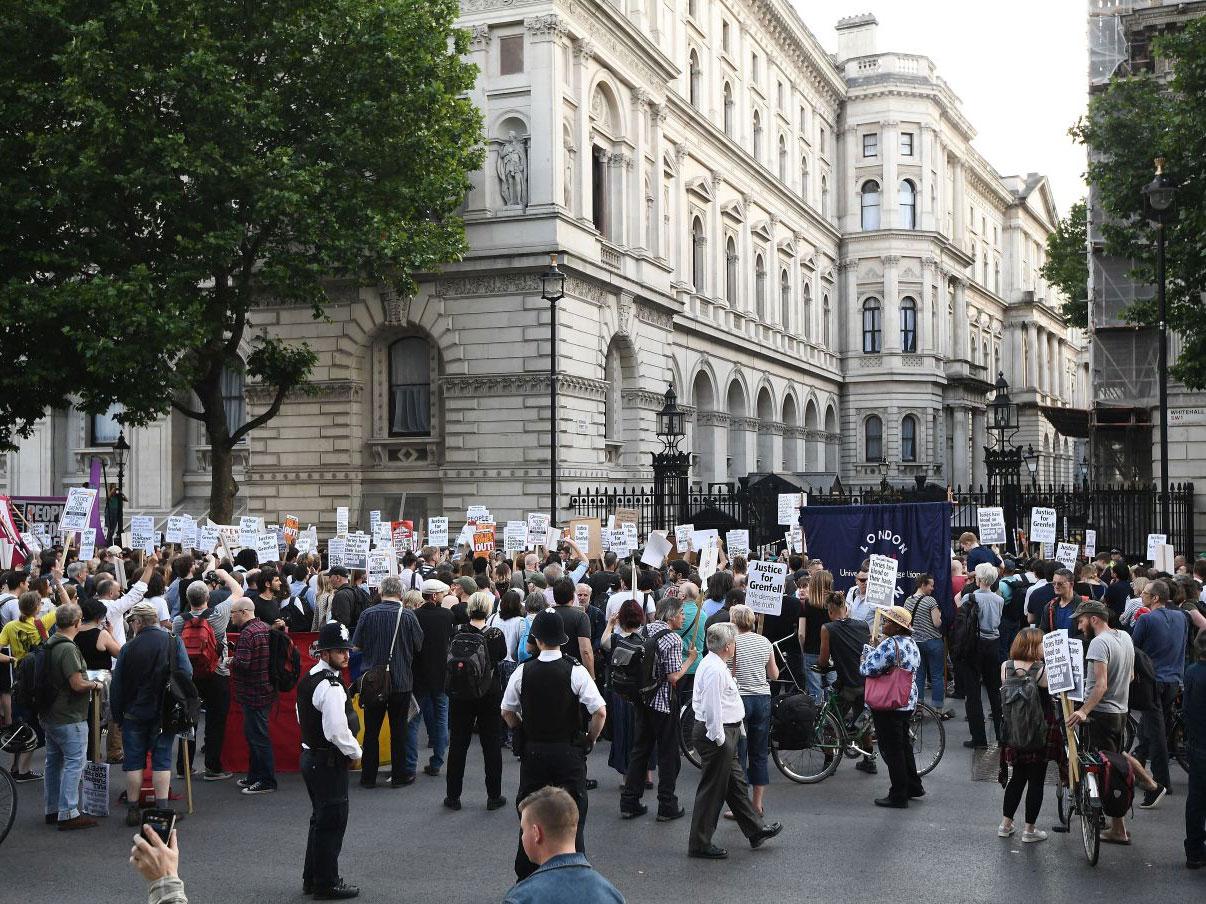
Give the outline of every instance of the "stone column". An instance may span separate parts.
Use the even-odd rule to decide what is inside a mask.
[[[1038,386],[1037,378],[1038,368],[1038,350],[1037,329],[1032,323],[1024,322],[1021,326],[1022,342],[1025,348],[1025,362],[1023,383],[1025,387],[1037,390]]]
[[[933,171],[934,150],[932,146],[935,140],[933,128],[928,124],[922,124],[914,151],[921,173],[918,189],[919,196],[916,200],[917,225],[920,230],[935,231],[934,212],[931,202],[931,190],[938,176]]]
[[[1025,375],[1023,367],[1022,349],[1023,343],[1023,324],[1016,322],[1006,323],[1006,341],[1008,352],[1007,378],[1011,386],[1020,389],[1025,386]]]
[[[1049,396],[1056,397],[1061,396],[1061,365],[1059,352],[1060,348],[1058,338],[1054,333],[1048,333],[1048,342]]]
[[[739,305],[747,314],[752,314],[756,311],[755,292],[756,277],[754,271],[754,256],[751,227],[753,197],[749,195],[742,195],[743,213],[740,242],[740,257],[738,269],[738,283],[744,281],[745,285]]]
[[[954,331],[952,339],[951,359],[969,359],[968,333],[969,327],[966,294],[967,279],[960,274],[955,274],[953,278],[954,282]]]
[[[470,95],[473,105],[481,112],[483,122],[489,122],[489,103],[486,88],[489,78],[490,27],[484,24],[469,27],[469,61],[478,67],[478,75]],[[495,164],[495,147],[489,140],[490,136],[486,136],[486,152],[482,169],[470,175],[471,187],[467,198],[466,215],[483,214],[490,209],[490,187],[494,182],[493,175],[496,171]]]
[[[953,230],[952,241],[961,249],[966,249],[966,232],[967,228],[963,170],[963,164],[961,160],[956,159],[951,162],[953,174],[953,197],[951,201],[953,208]]]
[[[706,258],[709,282],[707,294],[720,305],[727,306],[725,296],[725,281],[726,259],[725,241],[722,225],[720,191],[725,176],[717,170],[713,170],[710,175],[713,199],[710,206],[708,235],[709,241]]]
[[[590,99],[587,95],[589,84],[588,65],[596,49],[591,41],[583,39],[574,43],[574,80],[578,102],[575,114],[575,129],[577,149],[578,177],[576,213],[583,222],[590,223],[592,218],[590,211],[592,195],[592,172],[594,160],[594,152],[589,123],[589,109]]]
[[[794,294],[793,313],[793,335],[802,338],[806,335],[815,339],[815,331],[812,323],[805,323],[804,297],[806,282],[802,266],[803,261],[802,250],[807,237],[801,233],[793,233],[793,239],[796,252],[791,262],[791,279]],[[814,308],[821,303],[815,286],[809,286]],[[785,435],[785,443],[795,441],[790,435]],[[800,411],[800,417],[805,416]]]
[[[920,352],[934,353],[940,348],[938,331],[941,327],[943,312],[937,311],[934,296],[936,262],[934,258],[927,256],[922,258],[922,298],[919,302],[918,315],[921,340],[918,346]]]
[[[1046,331],[1036,325],[1035,330],[1035,353],[1036,379],[1035,386],[1038,391],[1045,394],[1048,390],[1048,379],[1049,367],[1047,358],[1048,346],[1046,338]]]
[[[655,256],[664,259],[669,250],[663,246],[662,237],[664,180],[663,149],[663,126],[668,114],[664,104],[651,105],[651,150],[653,161],[651,192],[653,198],[652,235],[648,237],[648,247]]]
[[[899,196],[898,160],[899,152],[899,122],[895,120],[885,120],[881,122],[880,152],[883,163],[883,184],[881,194],[881,227],[886,228],[901,228],[898,206]]]
[[[862,148],[856,148],[856,131],[854,126],[850,125],[841,130],[839,143],[839,135],[836,129],[834,136],[835,146],[833,155],[835,160],[834,175],[831,197],[835,206],[833,210],[840,229],[844,232],[856,232],[860,230],[860,209],[857,199],[859,184],[853,184],[838,174],[854,173],[854,165]]]
[[[842,285],[837,302],[839,317],[837,336],[844,337],[844,346],[837,349],[838,354],[844,352],[852,354],[861,351],[861,314],[858,309],[857,275],[858,259],[852,258],[839,262]]]
[[[770,233],[771,237],[767,250],[767,323],[784,327],[781,321],[780,285],[778,260],[777,233],[778,217],[773,213],[769,215]]]
[[[953,452],[952,473],[949,477],[951,484],[966,486],[970,483],[971,477],[969,462],[969,421],[967,408],[960,406],[955,406],[952,411],[953,417],[953,437],[954,447]]]
[[[630,197],[628,244],[636,251],[641,252],[647,250],[650,246],[645,227],[644,179],[646,170],[646,140],[645,119],[649,112],[650,94],[642,88],[633,92],[634,140],[635,147],[633,168],[629,175],[628,189]]]
[[[883,341],[881,346],[885,352],[901,352],[900,331],[900,308],[898,282],[898,269],[901,259],[900,255],[887,255],[882,258],[884,283],[883,292]]]
[[[566,21],[554,14],[527,17],[524,23],[528,33],[528,57],[526,66],[530,74],[531,94],[529,112],[531,125],[528,146],[528,208],[552,208],[562,196],[555,188],[563,171],[561,157],[563,143],[561,133],[562,90],[565,74],[560,72],[559,40],[567,33]]]
[[[687,202],[686,193],[686,163],[688,156],[686,145],[681,143],[675,147],[675,158],[677,169],[677,175],[674,198],[675,213],[671,226],[671,244],[676,250],[674,263],[675,271],[675,280],[681,285],[686,285],[689,281],[687,277],[690,265],[688,258],[690,251],[687,245],[686,237],[688,231],[686,221]]]
[[[973,410],[972,415],[972,481],[977,487],[987,484],[987,476],[985,462],[985,446],[987,445],[986,414],[985,410]]]

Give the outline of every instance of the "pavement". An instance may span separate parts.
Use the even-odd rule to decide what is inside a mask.
[[[772,766],[766,816],[785,825],[784,833],[752,852],[733,822],[722,820],[714,840],[731,851],[722,863],[687,859],[685,847],[698,772],[684,760],[678,788],[689,816],[672,823],[656,823],[652,814],[632,821],[619,819],[619,776],[607,766],[607,743],[602,741],[590,759],[590,774],[600,782],[591,796],[586,835],[588,857],[633,904],[697,904],[704,897],[711,901],[952,902],[1206,900],[1206,871],[1185,870],[1183,852],[1185,774],[1173,764],[1174,794],[1153,811],[1134,811],[1131,848],[1103,845],[1098,867],[1088,867],[1077,832],[1029,845],[1015,837],[997,838],[1002,791],[996,783],[972,781],[973,752],[962,747],[967,725],[960,718],[947,722],[947,749],[940,766],[924,780],[928,795],[905,810],[884,810],[871,804],[888,789],[885,768],[875,777],[860,773],[846,759],[833,777],[813,787],[790,784]],[[518,823],[513,806],[487,813],[480,752],[471,746],[461,812],[443,809],[444,779],[419,775],[414,785],[396,790],[351,788],[351,818],[340,863],[344,877],[362,888],[361,902],[499,903],[512,882]],[[310,806],[299,775],[281,775],[278,793],[251,797],[240,795],[234,781],[194,783],[195,812],[179,825],[181,872],[192,904],[270,904],[305,901],[299,883]],[[65,835],[42,824],[41,783],[19,785],[19,811],[13,830],[0,848],[0,867],[21,904],[145,902],[145,883],[126,862],[132,834],[118,809],[97,828]],[[513,805],[519,762],[504,751],[504,790]],[[1057,819],[1053,787],[1049,786],[1039,824],[1048,830]]]

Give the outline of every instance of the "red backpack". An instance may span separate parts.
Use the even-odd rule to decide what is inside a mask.
[[[194,678],[207,676],[215,673],[219,660],[216,634],[205,615],[196,615],[184,619],[180,634],[188,658],[192,666]]]

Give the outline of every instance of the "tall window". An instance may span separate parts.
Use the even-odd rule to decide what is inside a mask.
[[[705,263],[706,239],[702,222],[699,217],[695,217],[692,222],[691,231],[692,269],[692,282],[697,292],[703,292],[705,288]]]
[[[722,50],[727,53],[731,51],[731,28],[728,21],[724,20],[722,23]]]
[[[734,100],[731,85],[726,81],[723,88],[723,102],[724,130],[725,134],[731,138],[733,137],[734,121]]]
[[[819,152],[823,155],[827,153],[826,142],[826,130],[822,126],[819,130],[818,140],[819,148]]]
[[[430,355],[428,343],[420,337],[407,337],[396,341],[389,347],[390,421],[390,436],[409,436],[428,435],[431,430],[430,401]]]
[[[756,83],[760,81],[760,60],[757,53],[751,53],[751,80]]]
[[[245,395],[245,374],[241,369],[226,367],[223,371],[221,379],[221,387],[228,432],[232,433],[246,422]]]
[[[701,69],[698,56],[694,49],[689,54],[688,66],[689,70],[689,101],[691,105],[698,108],[700,101],[700,87]]]
[[[812,306],[811,287],[805,282],[803,286],[802,295],[802,316],[801,333],[804,339],[809,339],[811,334]]]
[[[698,6],[698,0],[688,0],[688,15],[696,19],[698,15],[697,4]]]
[[[783,111],[785,106],[784,93],[784,87],[782,81],[777,81],[777,106],[780,111]]]
[[[115,444],[123,429],[116,417],[124,411],[124,405],[115,401],[104,412],[90,415],[91,446],[103,446]]]
[[[779,136],[778,151],[778,173],[779,179],[783,182],[787,182],[787,147],[785,138],[782,134]]]
[[[901,347],[903,352],[917,352],[917,311],[915,299],[907,296],[901,300],[900,317]]]
[[[864,158],[874,157],[878,155],[878,133],[862,135],[863,155]]]
[[[916,440],[917,428],[916,418],[912,415],[906,415],[901,421],[901,461],[906,462],[917,462],[917,444]]]
[[[880,188],[879,183],[873,180],[869,180],[861,186],[861,226],[863,230],[874,230],[880,228]]]
[[[760,320],[766,321],[767,317],[766,292],[766,272],[763,258],[760,253],[755,259],[755,301],[756,313]]]
[[[883,451],[883,433],[882,422],[879,416],[872,415],[867,418],[864,427],[865,449],[865,461],[872,463],[877,463],[884,460]]]
[[[865,301],[863,307],[863,353],[880,353],[882,333],[881,326],[881,307],[878,298],[871,297]]]
[[[735,241],[731,235],[727,240],[726,247],[725,290],[725,296],[730,305],[736,306],[737,301],[738,287],[738,258]]]
[[[914,155],[913,133],[909,132],[902,132],[900,135],[900,152],[901,156],[910,157]]]
[[[831,309],[829,297],[826,293],[823,297],[822,324],[822,333],[823,343],[826,348],[830,347],[831,339]]]
[[[753,155],[760,163],[762,152],[762,126],[759,112],[755,111],[753,115]]]
[[[790,279],[787,269],[782,269],[780,277],[780,324],[783,329],[787,330],[790,322],[790,312],[791,294]]]
[[[800,195],[806,202],[808,199],[809,171],[807,155],[801,158],[800,171]]]
[[[827,177],[826,175],[821,175],[821,213],[823,217],[829,217],[829,191]]]
[[[901,228],[912,230],[916,228],[916,190],[914,184],[909,180],[903,180],[900,185],[899,194],[899,201],[901,216]]]
[[[592,223],[601,235],[606,235],[607,213],[606,209],[607,185],[607,168],[605,158],[605,153],[602,149],[595,147],[592,154]]]

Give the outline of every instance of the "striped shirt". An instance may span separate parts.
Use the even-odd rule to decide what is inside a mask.
[[[937,603],[934,597],[929,595],[920,598],[915,595],[905,602],[905,608],[909,610],[912,617],[913,638],[916,643],[920,643],[941,638],[940,632],[933,624],[932,612]]]
[[[751,631],[738,633],[735,640],[735,676],[740,695],[769,695],[771,691],[767,675],[767,664],[772,654],[772,646],[770,641],[762,635]]]
[[[365,669],[390,662],[391,690],[402,692],[412,691],[414,654],[421,650],[423,645],[423,631],[413,611],[402,608],[399,601],[385,600],[365,610],[357,622],[352,644],[363,652],[361,663]],[[393,647],[392,660],[390,656],[391,643]],[[395,628],[398,640],[394,643]]]

